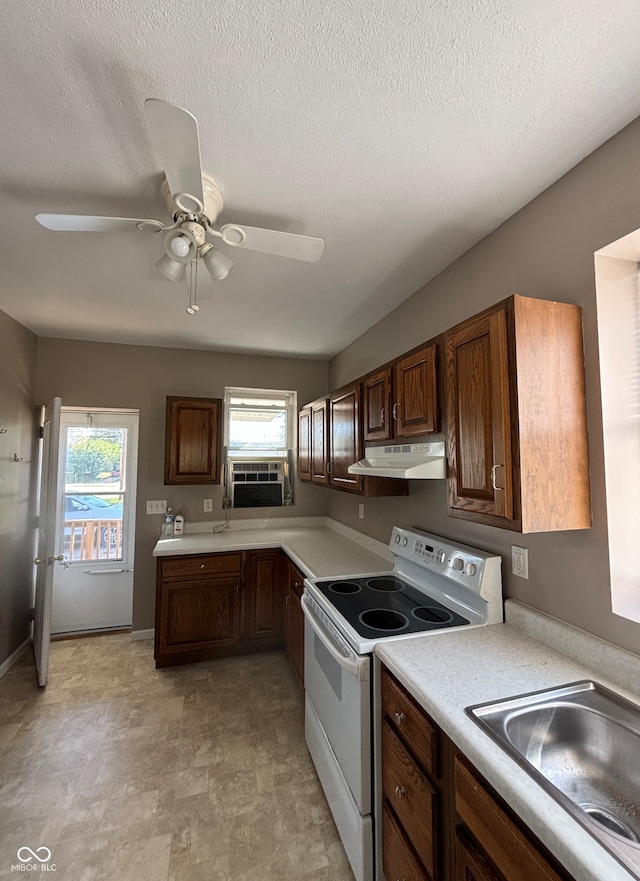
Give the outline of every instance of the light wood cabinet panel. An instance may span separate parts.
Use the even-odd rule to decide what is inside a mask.
[[[590,528],[591,521],[581,316],[579,306],[523,297],[516,295],[445,333],[448,482],[448,514],[525,533]]]
[[[437,431],[438,425],[436,360],[437,362],[437,348],[435,343],[396,362],[393,368],[394,382],[394,401],[392,412],[394,423],[393,433],[396,438],[409,438],[431,432]]]
[[[220,483],[221,475],[221,449],[222,403],[221,399],[178,397],[168,396],[166,403],[165,471],[164,483],[168,485],[195,485]]]
[[[328,461],[329,435],[329,402],[327,398],[314,402],[311,406],[311,468],[310,479],[314,483],[326,486],[329,482],[329,476],[327,467]]]
[[[298,466],[298,477],[302,480],[311,480],[312,439],[311,406],[306,406],[299,411],[298,418],[298,454],[297,458]]]

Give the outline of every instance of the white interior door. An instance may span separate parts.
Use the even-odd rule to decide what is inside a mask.
[[[56,538],[55,529],[57,504],[58,470],[58,449],[61,406],[61,399],[56,397],[46,406],[44,418],[38,525],[37,555],[35,559],[36,567],[36,582],[33,639],[34,654],[39,686],[46,685],[48,674],[53,582]]]
[[[82,410],[63,408],[60,425],[59,479],[56,553],[64,558],[55,566],[51,633],[68,633],[130,626],[132,620],[136,473],[137,457],[138,412],[128,411]]]

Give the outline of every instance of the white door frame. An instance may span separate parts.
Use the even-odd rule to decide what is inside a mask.
[[[76,561],[65,559],[55,567],[54,580],[52,630],[56,633],[65,632],[79,632],[131,626],[132,622],[138,437],[139,410],[125,408],[63,407],[61,415],[56,528],[56,550],[60,556],[64,550],[65,486],[67,428],[74,424],[81,426],[95,421],[102,427],[128,425],[126,450],[123,519],[123,533],[125,540],[120,558],[112,560],[107,559]]]

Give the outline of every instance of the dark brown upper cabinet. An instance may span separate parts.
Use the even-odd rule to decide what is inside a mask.
[[[311,405],[307,405],[300,410],[298,416],[298,452],[297,456],[298,468],[298,475],[301,480],[311,480],[311,458],[312,454],[311,443]]]
[[[221,479],[221,452],[222,400],[218,399],[168,396],[166,402],[165,473],[164,483],[170,485],[219,484]]]
[[[401,358],[363,379],[364,442],[370,442],[409,438],[437,431],[438,427],[437,344],[432,343]]]
[[[329,482],[328,463],[329,431],[329,398],[323,398],[311,404],[311,473],[310,478],[313,483],[327,486]]]
[[[358,493],[362,491],[362,477],[348,473],[348,467],[362,458],[360,408],[361,386],[358,381],[330,395],[330,459],[329,486]]]
[[[516,295],[445,332],[446,386],[446,425],[448,468],[448,513],[452,516],[527,533],[590,528],[591,522],[581,311],[577,306]]]

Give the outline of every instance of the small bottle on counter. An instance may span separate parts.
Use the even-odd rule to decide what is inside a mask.
[[[184,517],[179,513],[175,515],[173,527],[173,532],[174,536],[182,536],[184,532]]]
[[[161,533],[161,537],[164,538],[173,537],[174,533],[174,516],[172,513],[172,508],[168,506],[167,512],[163,521],[162,526]]]

